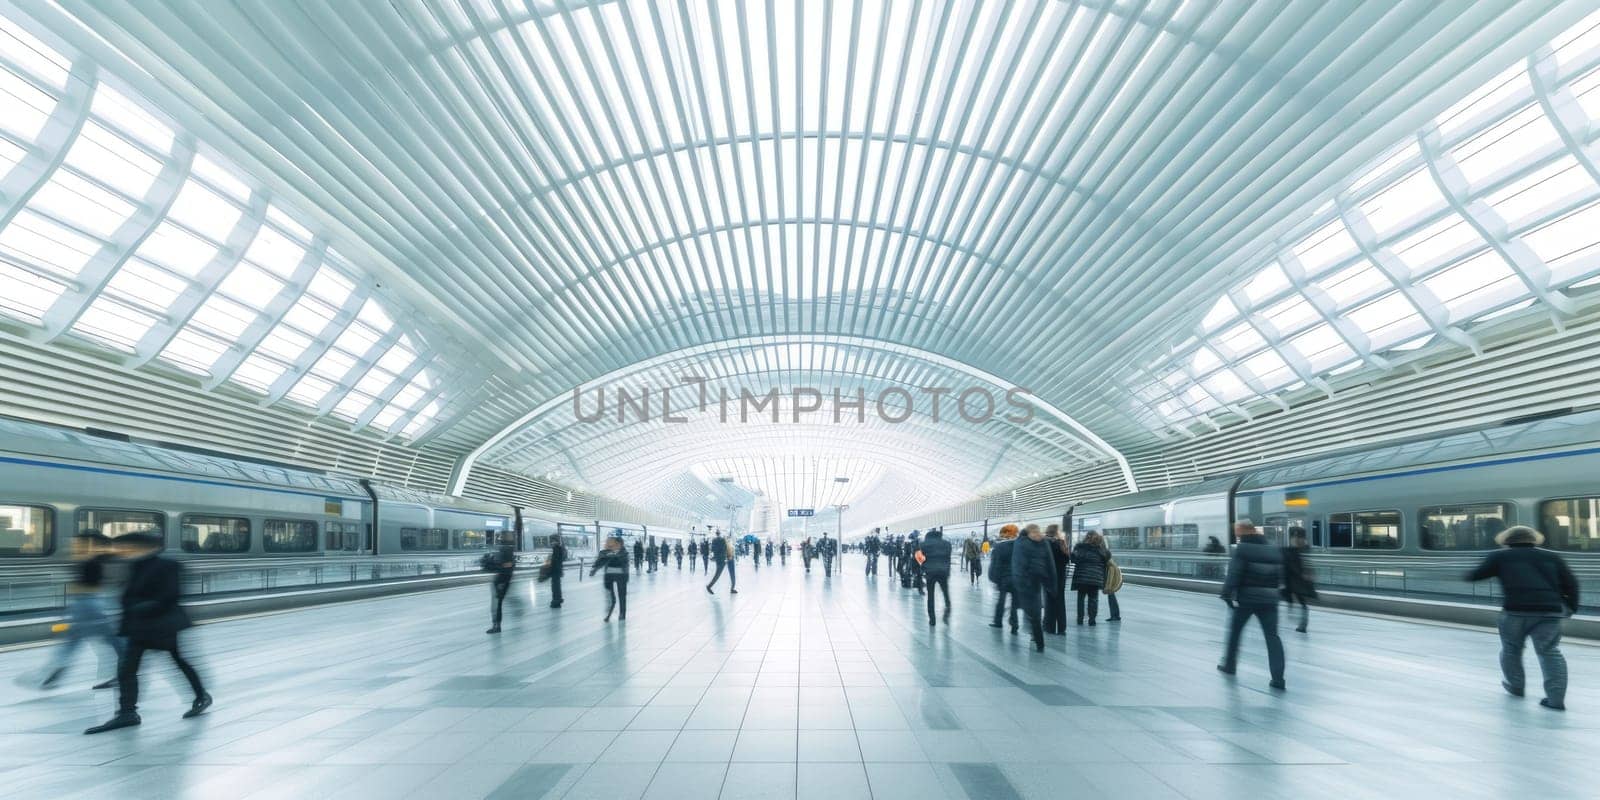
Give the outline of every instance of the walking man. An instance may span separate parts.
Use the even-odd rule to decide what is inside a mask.
[[[948,583],[951,566],[951,546],[943,537],[942,530],[937,528],[929,531],[917,553],[917,558],[921,561],[927,583],[927,608],[929,625],[934,627],[936,615],[935,587],[942,589],[944,600],[944,620],[948,623],[951,612]]]
[[[716,561],[716,571],[710,582],[706,585],[706,589],[709,594],[715,593],[713,588],[726,570],[730,579],[730,594],[737,594],[736,583],[736,566],[731,543],[717,531],[708,546],[711,551],[711,557]]]
[[[1542,534],[1528,526],[1514,526],[1496,535],[1496,543],[1503,548],[1490,553],[1466,578],[1471,582],[1497,577],[1503,590],[1502,612],[1498,624],[1502,644],[1500,658],[1504,689],[1513,696],[1522,697],[1526,688],[1522,656],[1525,642],[1531,638],[1543,674],[1545,695],[1539,704],[1554,710],[1565,710],[1564,699],[1568,681],[1566,661],[1559,648],[1562,618],[1575,613],[1579,605],[1579,588],[1573,572],[1558,554],[1538,547],[1545,541]]]
[[[552,548],[550,556],[550,568],[549,577],[551,598],[550,608],[559,608],[563,605],[562,582],[564,566],[568,556],[568,551],[560,535],[552,537]]]
[[[1235,674],[1240,635],[1252,616],[1258,619],[1266,642],[1271,676],[1270,688],[1284,690],[1285,654],[1277,626],[1279,594],[1283,581],[1283,552],[1271,545],[1249,520],[1239,520],[1234,528],[1238,543],[1231,558],[1221,596],[1232,610],[1223,660],[1216,668],[1229,676]]]
[[[487,563],[494,575],[491,585],[491,608],[492,626],[485,633],[492,634],[501,633],[501,625],[503,605],[509,591],[515,567],[515,553],[509,541],[503,539],[494,554],[486,554]]]

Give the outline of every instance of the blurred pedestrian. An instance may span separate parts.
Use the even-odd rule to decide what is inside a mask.
[[[951,612],[948,582],[950,577],[952,547],[943,537],[942,529],[936,528],[928,532],[917,553],[917,557],[924,571],[927,582],[927,609],[929,626],[935,625],[936,610],[935,587],[942,591],[944,599],[944,620],[948,623]]]
[[[504,602],[509,591],[515,567],[515,552],[509,541],[503,538],[496,550],[486,555],[486,565],[494,575],[491,585],[491,611],[492,625],[485,633],[496,634],[501,632],[502,613]]]
[[[83,642],[90,639],[103,640],[113,653],[112,676],[95,685],[95,689],[110,688],[116,684],[115,670],[125,651],[125,643],[116,633],[115,623],[106,612],[102,595],[106,564],[112,560],[111,540],[97,531],[87,531],[73,537],[72,548],[75,575],[66,588],[65,638],[54,654],[41,683],[41,688],[49,688],[59,680],[71,663],[71,658]]]
[[[1283,550],[1284,584],[1282,595],[1291,610],[1297,602],[1301,608],[1296,632],[1307,633],[1309,616],[1308,600],[1316,599],[1317,593],[1311,568],[1304,555],[1309,551],[1308,539],[1304,529],[1292,526],[1289,530],[1290,542]]]
[[[998,595],[990,627],[1001,628],[1008,597],[1012,600],[1009,618],[1009,627],[1014,636],[1018,631],[1018,608],[1011,581],[1012,549],[1019,530],[1015,524],[1007,524],[1000,529],[999,534],[1001,541],[991,550],[991,561],[989,569],[989,580],[997,587]]]
[[[1030,626],[1031,638],[1037,651],[1042,652],[1045,648],[1041,615],[1041,607],[1047,595],[1053,592],[1056,585],[1055,563],[1051,553],[1052,546],[1045,541],[1043,533],[1037,524],[1028,524],[1024,530],[1025,536],[1018,537],[1012,545],[1011,560],[1011,580],[1016,597],[1016,604],[1021,606]]]
[[[1502,549],[1489,553],[1466,578],[1471,582],[1495,577],[1500,582],[1503,597],[1499,628],[1502,647],[1500,655],[1504,689],[1513,696],[1522,697],[1526,690],[1522,655],[1526,640],[1531,639],[1543,674],[1545,696],[1539,704],[1553,710],[1565,710],[1564,700],[1568,681],[1566,660],[1559,649],[1562,619],[1576,612],[1579,606],[1579,586],[1573,572],[1560,555],[1539,547],[1545,541],[1542,534],[1528,526],[1514,526],[1499,533],[1494,539]]]
[[[711,557],[716,561],[716,571],[711,580],[706,586],[707,593],[714,594],[714,587],[726,569],[730,580],[730,594],[737,594],[736,583],[736,564],[733,545],[729,540],[724,538],[718,530],[708,546],[711,551]]]
[[[628,555],[619,531],[617,535],[609,537],[604,548],[592,564],[589,573],[592,577],[597,571],[603,570],[603,587],[607,593],[608,599],[607,610],[603,621],[609,623],[613,611],[618,611],[618,621],[626,621],[627,588],[629,579],[628,570]]]
[[[1240,520],[1234,525],[1237,542],[1230,560],[1221,595],[1231,610],[1223,661],[1218,664],[1217,670],[1229,675],[1235,675],[1240,636],[1252,616],[1259,620],[1266,643],[1271,677],[1269,687],[1280,690],[1285,688],[1284,674],[1285,660],[1284,649],[1277,629],[1279,594],[1283,579],[1283,552],[1271,545],[1249,520]]]

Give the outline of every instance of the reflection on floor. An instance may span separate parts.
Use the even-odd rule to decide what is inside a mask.
[[[1125,623],[1072,629],[1035,655],[1024,639],[986,626],[992,589],[956,580],[954,624],[929,628],[919,598],[886,577],[865,578],[860,558],[850,558],[842,576],[740,564],[740,595],[706,595],[702,575],[674,569],[633,579],[628,621],[601,624],[601,583],[568,581],[565,609],[545,609],[543,593],[496,636],[485,636],[487,588],[476,587],[209,624],[185,635],[218,703],[199,721],[178,719],[187,702],[163,655],[149,656],[141,728],[84,738],[79,732],[112,712],[112,692],[91,692],[93,658],[87,657],[59,691],[29,689],[48,652],[37,648],[0,654],[0,668],[15,680],[0,687],[0,795],[21,797],[660,798],[724,797],[931,798],[1366,798],[1578,797],[1594,790],[1593,751],[1600,738],[1600,648],[1568,645],[1574,684],[1565,715],[1500,691],[1493,634],[1331,613],[1314,613],[1309,637],[1287,632],[1289,693],[1269,693],[1259,633],[1250,633],[1236,680],[1216,674],[1223,606],[1211,597],[1130,587],[1122,594]]]

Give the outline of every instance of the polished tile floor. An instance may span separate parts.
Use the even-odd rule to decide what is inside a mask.
[[[184,634],[218,702],[201,720],[178,719],[188,700],[162,654],[147,659],[142,727],[86,738],[79,731],[111,714],[112,692],[92,692],[93,660],[87,655],[62,689],[44,693],[29,687],[48,653],[44,647],[1,653],[0,796],[115,798],[744,798],[1230,798],[1596,798],[1594,760],[1600,741],[1600,648],[1568,643],[1574,685],[1565,715],[1500,693],[1494,639],[1489,633],[1330,613],[1315,613],[1309,637],[1287,632],[1289,693],[1269,693],[1260,636],[1250,634],[1236,680],[1215,673],[1224,607],[1210,597],[1131,586],[1122,594],[1125,623],[1073,629],[1036,655],[1022,638],[986,627],[991,591],[956,582],[954,624],[929,629],[916,593],[862,574],[860,558],[850,558],[842,575],[741,565],[741,594],[706,596],[702,575],[673,570],[634,579],[629,620],[601,624],[601,583],[569,581],[564,610],[528,604],[499,637],[486,636],[486,588],[475,587],[219,622]]]

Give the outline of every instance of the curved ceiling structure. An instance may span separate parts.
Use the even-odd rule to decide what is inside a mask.
[[[203,365],[165,358],[216,391],[245,391],[460,456],[455,486],[479,463],[706,518],[741,497],[862,509],[862,524],[1007,489],[1040,475],[1111,464],[1136,489],[1126,452],[1323,391],[1328,371],[1392,368],[1395,348],[1474,346],[1473,321],[1535,305],[1559,319],[1598,266],[1577,253],[1600,183],[1590,151],[1598,48],[1582,3],[1491,1],[1474,3],[1049,0],[773,0],[769,2],[533,2],[529,0],[397,0],[387,3],[11,2],[0,90],[47,97],[37,131],[0,122],[0,191],[3,229],[65,244],[91,234],[109,266],[69,273],[1,252],[0,270],[59,285],[77,309],[120,303],[169,341],[189,330],[218,349]],[[1030,420],[935,418],[920,402],[906,421],[806,419],[727,424],[705,411],[684,422],[584,422],[572,393],[676,386],[689,375],[711,390],[790,396],[796,388],[876,394],[938,387],[1029,390]],[[183,186],[223,194],[231,223],[171,221],[219,253],[192,274],[157,269],[178,297],[170,309],[113,279],[186,203]],[[102,129],[151,173],[138,192],[72,159],[73,141],[99,142]],[[0,304],[35,336],[106,340],[78,315]],[[256,230],[293,242],[268,290],[230,282],[248,266]],[[120,201],[117,223],[42,208],[37,187]],[[218,334],[192,306],[267,298],[236,333]],[[94,104],[113,95],[169,132],[159,148]],[[129,364],[162,370],[163,349],[127,335]],[[306,296],[327,307],[323,330],[291,321],[292,307]],[[316,280],[326,266],[352,290],[338,302],[318,300]],[[1472,242],[1417,244],[1457,227]]]

